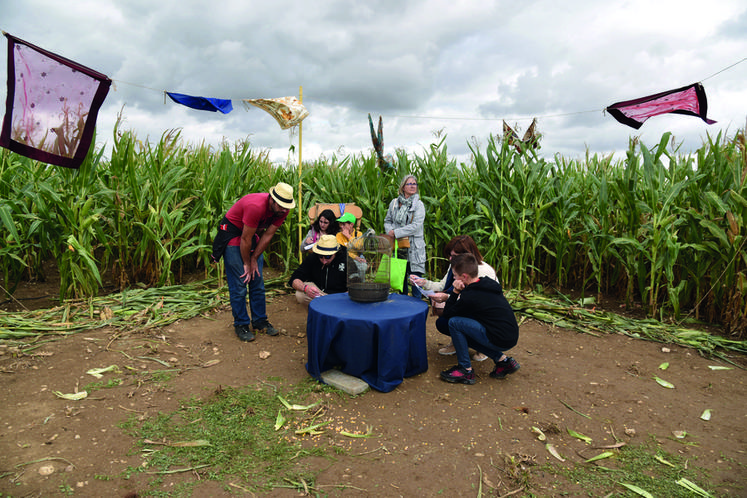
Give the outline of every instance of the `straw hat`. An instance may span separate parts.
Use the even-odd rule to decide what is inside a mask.
[[[355,223],[356,221],[356,217],[350,212],[346,212],[339,218],[337,218],[337,221],[342,223],[343,222],[348,222]]]
[[[293,187],[280,181],[277,185],[270,189],[270,195],[277,204],[286,209],[292,209],[296,206],[293,197]]]
[[[317,254],[324,256],[328,256],[336,253],[340,247],[335,235],[325,234],[320,237],[318,241],[314,245],[312,251]]]

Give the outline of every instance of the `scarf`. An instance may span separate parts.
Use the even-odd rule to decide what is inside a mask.
[[[404,226],[408,224],[408,214],[417,195],[413,195],[406,199],[401,193],[398,197],[398,208],[394,214],[394,224],[399,227]]]

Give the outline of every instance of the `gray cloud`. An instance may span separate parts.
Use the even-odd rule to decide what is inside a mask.
[[[641,0],[600,3],[577,0],[561,3],[545,0],[517,3],[504,0],[481,2],[406,0],[297,2],[288,0],[204,2],[193,0],[150,2],[139,0],[60,3],[49,0],[28,0],[3,6],[4,31],[109,75],[116,82],[98,118],[99,140],[110,142],[111,126],[123,105],[125,122],[141,138],[157,139],[166,129],[181,128],[184,139],[197,144],[249,138],[256,147],[269,150],[274,159],[284,162],[293,139],[260,109],[245,110],[238,99],[297,95],[301,86],[311,115],[304,123],[304,157],[371,150],[367,114],[384,115],[386,148],[391,152],[396,146],[418,154],[441,133],[446,133],[449,152],[466,159],[469,142],[486,143],[490,134],[499,134],[502,118],[523,130],[536,115],[543,135],[542,154],[580,156],[588,149],[601,154],[626,150],[631,135],[655,144],[668,129],[677,134],[686,149],[699,146],[705,134],[744,126],[747,76],[747,62],[704,81],[709,100],[709,115],[720,122],[710,127],[693,117],[653,117],[638,131],[621,125],[600,111],[611,103],[670,89],[703,79],[744,58],[747,46],[747,9],[740,0],[713,0],[705,11],[694,1],[663,0],[654,4]],[[163,90],[233,100],[235,110],[227,116],[191,110],[163,99]]]

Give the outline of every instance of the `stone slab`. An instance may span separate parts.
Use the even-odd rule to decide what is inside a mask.
[[[331,369],[321,373],[321,378],[324,383],[339,389],[351,395],[358,395],[368,390],[369,386],[366,382],[356,377],[347,374],[337,369]]]

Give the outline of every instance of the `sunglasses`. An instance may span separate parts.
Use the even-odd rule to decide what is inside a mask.
[[[417,183],[407,182],[409,183],[405,183],[406,186],[417,186]]]
[[[335,255],[333,254],[329,255],[319,255],[320,259],[324,259],[325,260],[330,259]]]

